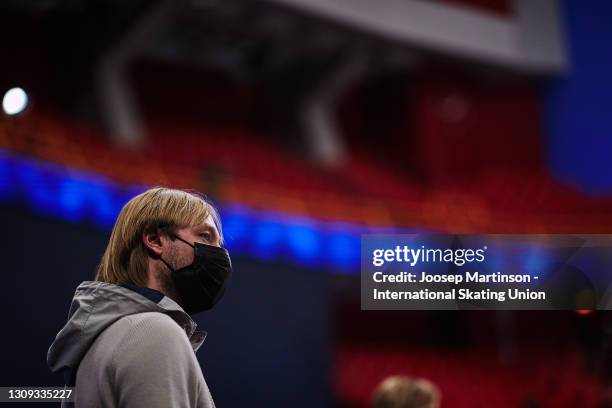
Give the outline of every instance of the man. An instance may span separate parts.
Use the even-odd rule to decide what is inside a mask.
[[[438,408],[440,405],[440,392],[434,384],[425,379],[416,379],[400,376],[392,376],[385,379],[374,392],[372,408]]]
[[[213,307],[221,298],[232,269],[228,252],[221,247],[222,239],[219,216],[215,208],[197,194],[175,189],[153,188],[131,199],[120,212],[97,271],[96,280],[83,282],[76,290],[67,322],[49,349],[47,360],[52,372],[63,372],[67,385],[75,386],[75,407],[215,407],[195,354],[204,341],[205,333],[198,331],[190,315]]]

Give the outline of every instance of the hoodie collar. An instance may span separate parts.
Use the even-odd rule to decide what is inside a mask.
[[[97,336],[109,326],[122,317],[133,314],[153,311],[167,314],[185,330],[194,351],[198,350],[206,338],[206,332],[197,331],[197,325],[189,315],[173,300],[157,291],[132,285],[124,286],[95,281],[85,281],[78,286],[72,301],[67,324],[60,330],[48,351],[47,360],[49,366],[53,372],[68,369],[75,370]]]
[[[138,293],[146,298],[159,305],[164,309],[172,312],[179,311],[174,318],[174,319],[185,331],[195,352],[198,350],[206,338],[207,332],[203,331],[197,331],[197,325],[185,311],[174,301],[157,290],[128,283],[118,285]]]
[[[124,283],[118,285],[127,288],[140,294],[155,303],[159,303],[164,296],[164,294],[156,290],[151,288],[138,286],[130,283]]]

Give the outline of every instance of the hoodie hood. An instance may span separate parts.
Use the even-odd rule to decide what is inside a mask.
[[[145,312],[158,312],[167,314],[184,329],[194,350],[197,351],[205,339],[206,332],[196,331],[197,325],[185,311],[173,300],[157,291],[132,285],[118,285],[95,281],[85,281],[78,286],[75,292],[70,309],[67,323],[59,332],[48,350],[47,359],[48,365],[53,372],[63,372],[73,379],[80,362],[98,335],[117,320],[125,316]]]

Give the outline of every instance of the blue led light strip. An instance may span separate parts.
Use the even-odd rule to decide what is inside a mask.
[[[323,222],[310,218],[269,211],[260,211],[243,205],[223,204],[219,206],[222,218],[226,245],[234,254],[264,260],[282,261],[311,268],[322,268],[345,274],[358,274],[360,269],[360,235],[368,233],[399,233],[396,229],[376,228],[341,222]],[[70,222],[92,224],[106,230],[111,229],[122,206],[133,196],[145,190],[148,186],[120,184],[100,175],[73,169],[60,165],[12,155],[0,149],[0,202],[23,204],[35,212]]]

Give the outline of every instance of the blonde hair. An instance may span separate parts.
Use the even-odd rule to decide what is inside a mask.
[[[440,393],[437,387],[432,383],[425,379],[416,379],[400,376],[392,376],[387,378],[379,385],[374,394],[372,408],[437,408],[439,405]]]
[[[126,203],[119,214],[115,223],[106,249],[99,264],[95,279],[107,283],[131,283],[142,286],[146,285],[147,280],[149,252],[143,241],[143,234],[155,232],[159,228],[171,230],[193,226],[203,223],[210,214],[222,240],[221,224],[217,210],[199,193],[192,191],[155,187],[134,197]]]

